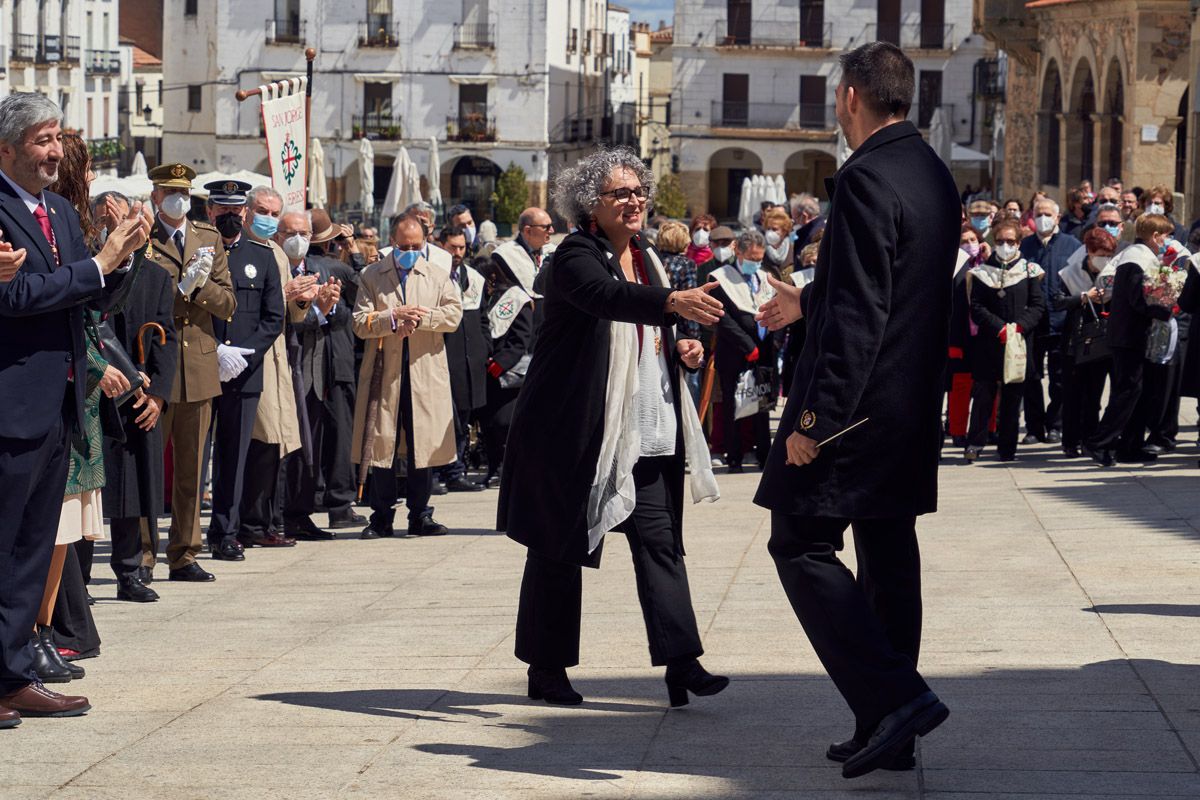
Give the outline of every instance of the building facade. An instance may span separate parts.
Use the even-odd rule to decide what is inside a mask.
[[[549,178],[612,129],[611,57],[607,34],[608,6],[604,0],[459,0],[438,4],[415,0],[361,0],[344,3],[295,0],[214,0],[167,3],[163,27],[165,92],[163,158],[191,164],[199,171],[267,170],[257,98],[239,104],[235,92],[304,73],[306,47],[317,49],[310,130],[325,150],[330,205],[352,211],[361,193],[358,138],[374,139],[376,202],[381,203],[391,176],[393,158],[402,144],[426,176],[431,139],[437,139],[440,158],[440,188],[447,203],[464,202],[486,216],[497,175],[511,163],[523,168],[530,184],[530,201],[545,206]]]
[[[927,132],[935,110],[941,108],[957,144],[977,148],[984,134],[975,82],[978,63],[991,52],[987,41],[973,33],[969,0],[881,0],[867,5],[824,0],[676,0],[672,50],[674,91],[670,108],[672,145],[683,187],[696,211],[707,210],[722,218],[734,216],[743,178],[756,174],[784,175],[788,193],[807,192],[825,198],[824,182],[837,168],[837,124],[834,112],[834,93],[841,76],[837,58],[841,52],[874,40],[894,42],[913,59],[917,72],[917,91],[911,119]]]

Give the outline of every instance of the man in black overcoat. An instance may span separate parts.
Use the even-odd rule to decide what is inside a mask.
[[[915,517],[936,510],[943,379],[946,363],[952,280],[959,238],[960,206],[950,171],[906,119],[914,92],[913,64],[896,46],[873,42],[841,56],[843,76],[836,93],[838,120],[854,153],[828,183],[831,204],[813,283],[802,291],[776,282],[779,295],[760,315],[775,330],[799,317],[801,302],[808,320],[808,335],[755,502],[773,511],[770,549],[787,595],[814,649],[857,718],[854,738],[830,747],[828,758],[844,762],[843,775],[850,779],[879,768],[912,768],[911,743],[941,723],[949,713],[916,670],[921,628],[920,572]],[[837,558],[846,528],[852,526],[859,569],[857,579]],[[865,418],[865,424],[832,441],[827,441]]]

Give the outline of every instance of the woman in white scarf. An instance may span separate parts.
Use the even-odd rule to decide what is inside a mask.
[[[680,368],[698,369],[704,353],[700,341],[675,339],[674,324],[679,317],[710,325],[719,320],[721,306],[704,288],[674,291],[655,249],[639,235],[654,179],[634,152],[618,149],[598,152],[559,174],[554,195],[560,213],[579,229],[561,244],[545,275],[544,322],[511,425],[510,446],[501,482],[498,527],[528,548],[517,623],[516,655],[529,666],[529,697],[567,706],[583,702],[568,680],[566,669],[578,663],[582,581],[581,566],[598,567],[603,537],[608,531],[622,531],[629,539],[653,664],[664,666],[672,705],[687,703],[687,692],[706,696],[723,690],[729,679],[707,673],[697,659],[703,652],[691,602],[682,546],[682,511],[685,457],[690,464],[693,502],[718,496],[697,414],[681,379]]]

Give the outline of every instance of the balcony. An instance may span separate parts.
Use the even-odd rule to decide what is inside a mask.
[[[12,60],[18,62],[34,62],[37,55],[37,36],[33,34],[18,34],[14,34],[13,41]]]
[[[359,24],[358,47],[363,48],[395,48],[399,46],[399,25],[391,22],[386,16],[369,20]]]
[[[306,44],[306,22],[298,18],[290,17],[288,18],[275,18],[267,19],[265,24],[266,30],[266,44]]]
[[[495,45],[495,26],[490,24],[465,24],[455,27],[454,49],[493,49]]]
[[[46,35],[44,34],[39,37],[36,60],[40,64],[56,64],[62,60],[62,37],[58,35]]]
[[[447,140],[459,142],[496,142],[496,128],[494,118],[478,113],[467,113],[463,114],[447,116]]]
[[[119,51],[97,50],[87,50],[86,55],[86,65],[88,74],[120,74],[120,56]]]
[[[836,118],[833,105],[801,103],[792,104],[778,103],[760,103],[736,101],[712,101],[711,127],[799,131],[804,130],[828,132],[836,129]]]
[[[79,64],[81,56],[81,41],[79,36],[66,36],[65,40],[64,61]]]
[[[957,46],[953,39],[954,33],[954,25],[935,25],[922,23],[910,24],[869,24],[865,26],[861,39],[852,40],[848,45],[852,47],[874,41],[886,41],[908,50],[955,50]]]
[[[717,45],[721,47],[749,47],[795,49],[799,48],[832,49],[833,24],[829,22],[819,26],[801,25],[794,21],[784,22],[762,21],[754,21],[749,27],[743,25],[737,30],[729,29],[724,26],[718,28]]]
[[[354,139],[368,138],[366,139],[393,141],[402,139],[402,131],[401,118],[398,114],[394,116],[389,113],[370,113],[363,115],[353,115],[352,120],[352,135]]]

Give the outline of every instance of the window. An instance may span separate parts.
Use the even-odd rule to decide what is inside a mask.
[[[751,0],[727,0],[727,36],[726,40],[728,44],[748,45],[751,41]]]
[[[800,0],[800,42],[802,46],[813,47],[821,47],[828,46],[825,39],[824,0]]]
[[[196,17],[198,14],[198,4],[197,0],[185,0],[184,9],[184,15],[188,17]]]
[[[141,83],[137,83],[135,89],[135,111],[138,115],[141,113],[144,106],[144,85]]]
[[[931,123],[934,110],[942,104],[942,71],[921,70],[919,74],[918,95],[918,127],[927,128]]]
[[[187,111],[192,112],[200,112],[202,109],[202,85],[188,85]]]
[[[945,0],[921,0],[920,47],[924,49],[943,49],[945,45]]]
[[[110,105],[110,97],[105,96],[102,101],[102,105],[103,121],[102,125],[104,138],[108,138],[110,135],[109,115]]]
[[[578,48],[578,28],[571,28],[570,31],[567,46],[567,53],[575,53]]]
[[[364,83],[364,110],[367,116],[376,119],[390,117],[392,113],[392,83]]]
[[[748,96],[749,74],[727,74],[723,74],[722,114],[718,124],[729,126],[746,126],[748,122]]]
[[[157,89],[157,103],[160,107],[163,102],[163,81],[159,79]]]
[[[459,99],[458,112],[460,128],[467,128],[486,127],[488,107],[488,84],[460,84],[459,89]]]
[[[877,41],[888,42],[900,46],[900,27],[901,7],[900,0],[877,0],[877,26],[876,37]]]
[[[826,78],[822,76],[805,75],[800,78],[800,127],[805,128],[823,129],[829,126],[827,122],[826,91]]]

